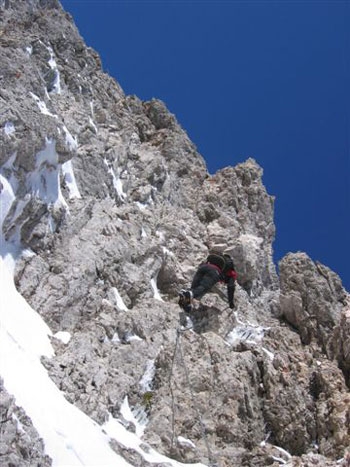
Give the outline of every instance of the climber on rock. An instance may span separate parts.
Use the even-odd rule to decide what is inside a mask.
[[[219,282],[223,282],[227,284],[227,291],[229,307],[232,309],[234,308],[234,300],[235,282],[237,278],[237,274],[235,270],[232,258],[228,254],[212,253],[207,257],[206,261],[199,266],[194,276],[190,289],[182,289],[179,293],[179,305],[187,313],[192,310],[192,299],[200,299],[211,290],[214,285]]]

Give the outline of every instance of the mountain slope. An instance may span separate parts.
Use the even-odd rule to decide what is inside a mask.
[[[55,0],[1,2],[1,80],[0,101],[1,253],[6,264],[14,267],[15,284],[19,293],[47,324],[54,355],[42,353],[42,364],[67,401],[90,418],[92,424],[111,438],[111,456],[120,456],[130,465],[164,465],[172,459],[185,463],[216,463],[221,466],[270,465],[274,462],[297,465],[334,465],[338,458],[346,466],[346,450],[350,444],[349,421],[350,316],[348,296],[338,276],[323,265],[316,264],[303,253],[288,254],[281,262],[278,277],[271,257],[274,236],[273,199],[262,184],[262,170],[253,159],[209,176],[203,159],[165,105],[156,99],[144,103],[135,96],[125,96],[119,85],[102,71],[98,54],[84,44],[70,17]],[[195,329],[179,334],[177,291],[190,283],[194,270],[212,248],[224,249],[232,254],[238,274],[234,313],[230,315],[223,289],[206,296],[192,317]],[[5,423],[1,424],[3,464],[32,465],[37,461],[49,466],[47,432],[26,419],[26,432],[33,443],[24,441],[17,419],[23,420],[26,407],[16,409],[7,374],[3,369],[2,405]],[[114,435],[118,418],[126,426],[124,435]],[[9,309],[6,302],[1,304],[5,331]],[[81,458],[80,465],[96,465],[96,460]],[[137,433],[132,442],[126,441],[128,431]],[[158,458],[151,447],[168,457]],[[65,425],[65,438],[72,440]],[[45,450],[39,438],[44,438]]]

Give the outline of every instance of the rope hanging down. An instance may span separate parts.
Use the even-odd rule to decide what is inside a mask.
[[[204,425],[200,411],[196,403],[194,393],[190,381],[189,374],[184,358],[181,345],[181,334],[182,332],[178,327],[174,353],[173,353],[171,369],[169,379],[169,384],[171,393],[172,403],[172,437],[171,448],[172,450],[174,445],[175,431],[175,412],[174,393],[172,385],[173,368],[175,363],[176,354],[179,350],[180,360],[183,367],[187,385],[190,391],[191,398],[192,404],[196,412],[198,420],[200,424],[202,437],[206,446],[209,462],[210,462],[209,467],[218,467],[216,460],[211,451],[206,433],[205,425]]]

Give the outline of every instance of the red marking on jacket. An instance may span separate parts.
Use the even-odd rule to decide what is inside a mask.
[[[236,271],[235,271],[231,269],[224,274],[228,277],[232,277],[235,281],[237,279],[237,275]],[[222,270],[216,265],[211,263],[205,263],[209,266],[215,269],[221,274],[222,274]]]

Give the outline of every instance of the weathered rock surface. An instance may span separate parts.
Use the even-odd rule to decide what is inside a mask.
[[[101,425],[110,415],[120,418],[120,408],[126,396],[132,409],[148,421],[143,439],[159,451],[184,462],[216,460],[222,467],[279,465],[283,461],[292,466],[335,465],[340,458],[346,466],[346,451],[350,444],[350,405],[349,382],[350,360],[350,322],[348,297],[337,274],[301,253],[287,255],[281,262],[279,279],[271,256],[274,237],[273,200],[262,184],[262,170],[253,159],[210,175],[200,154],[164,104],[156,99],[146,103],[133,96],[125,96],[119,85],[102,71],[98,54],[84,44],[69,15],[62,11],[58,1],[1,1],[0,173],[13,190],[13,198],[2,226],[7,249],[18,256],[15,280],[18,289],[54,332],[67,331],[72,336],[67,345],[52,337],[56,355],[43,363],[65,397]],[[232,253],[238,274],[234,313],[230,315],[222,288],[206,296],[192,316],[193,329],[178,335],[177,290],[189,284],[196,267],[213,247]],[[11,447],[1,456],[15,456],[15,465],[28,465],[27,459],[50,466],[33,428],[28,431],[34,451],[22,450],[18,433],[6,444]],[[135,466],[148,465],[139,455],[115,443],[113,448]],[[19,244],[33,253],[19,256]]]
[[[44,447],[43,442],[40,438],[31,421],[21,408],[16,407],[13,396],[9,395],[3,386],[2,380],[0,378],[0,457],[2,466],[30,467],[35,465],[47,467],[52,465],[52,461],[44,452]]]

